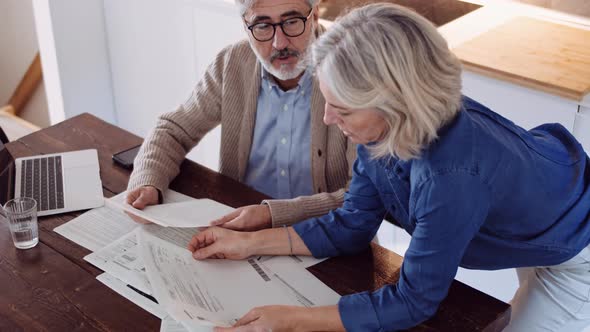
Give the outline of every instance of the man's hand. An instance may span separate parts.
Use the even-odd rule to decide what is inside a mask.
[[[233,327],[227,328],[216,327],[214,332],[272,332],[305,330],[297,323],[302,323],[303,316],[302,313],[308,308],[293,306],[273,305],[269,306],[258,307],[251,310],[236,323]]]
[[[272,227],[272,220],[269,206],[264,204],[260,205],[252,205],[241,207],[226,215],[210,223],[211,226],[217,226],[233,230],[244,231],[254,231]]]
[[[127,193],[126,199],[126,203],[129,204],[135,208],[141,210],[150,205],[154,205],[158,204],[158,191],[155,187],[151,186],[142,186],[131,191]],[[149,224],[150,222],[142,218],[131,213],[124,212],[131,217],[135,222],[142,224]]]
[[[188,249],[193,253],[193,257],[200,260],[210,258],[241,260],[249,257],[253,254],[252,237],[251,233],[235,231],[218,227],[210,227],[194,235],[188,245]]]

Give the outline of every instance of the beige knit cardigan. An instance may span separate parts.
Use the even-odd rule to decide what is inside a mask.
[[[220,173],[243,182],[248,162],[254,131],[258,98],[261,82],[261,65],[249,45],[249,41],[245,40],[227,47],[219,53],[185,103],[179,106],[176,111],[163,114],[159,117],[156,127],[152,130],[144,142],[134,163],[134,169],[128,185],[128,191],[144,185],[152,185],[163,192],[179,171],[179,166],[187,154],[202,138],[209,131],[221,123]],[[345,189],[351,176],[351,168],[356,155],[355,145],[349,142],[336,126],[327,127],[323,122],[324,99],[319,89],[317,80],[314,76],[311,103],[311,145],[312,181],[315,194],[291,199],[271,200],[263,201],[270,206],[273,227],[291,224],[315,216],[322,215],[342,205]]]

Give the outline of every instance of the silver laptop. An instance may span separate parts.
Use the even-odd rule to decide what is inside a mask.
[[[48,215],[98,207],[104,204],[102,185],[99,172],[98,154],[95,149],[77,151],[20,158],[14,160],[15,169],[14,180],[14,197],[33,197],[37,202],[38,216]]]

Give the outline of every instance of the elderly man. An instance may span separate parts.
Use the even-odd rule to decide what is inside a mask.
[[[318,22],[318,0],[235,0],[241,10],[244,28],[249,40],[230,45],[220,52],[190,96],[176,111],[161,115],[156,127],[146,139],[136,159],[128,188],[127,202],[140,209],[161,202],[161,193],[178,173],[180,164],[188,152],[214,127],[221,123],[220,172],[276,199],[264,201],[261,205],[242,207],[212,224],[238,230],[254,230],[285,225],[322,214],[341,205],[355,155],[355,149],[337,127],[327,127],[322,123],[324,101],[316,79],[308,67],[307,49],[323,29]]]

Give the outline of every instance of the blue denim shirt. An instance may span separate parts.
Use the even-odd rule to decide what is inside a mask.
[[[499,269],[516,267],[556,265],[574,256],[590,242],[590,166],[588,157],[573,136],[559,124],[547,124],[527,131],[465,96],[462,109],[453,121],[439,131],[439,139],[425,148],[420,158],[404,161],[393,158],[372,160],[367,146],[359,146],[352,180],[343,207],[324,216],[307,220],[293,226],[315,257],[323,257],[354,253],[364,249],[375,235],[385,213],[389,211],[413,238],[405,255],[398,284],[386,286],[374,292],[365,292],[342,297],[339,303],[340,314],[347,331],[386,331],[410,328],[434,315],[440,302],[445,298],[459,266],[476,269]]]
[[[312,80],[311,70],[309,68],[300,79],[297,87],[288,91],[282,91],[267,71],[262,69],[263,78],[258,99],[255,125],[252,145],[244,182],[255,189],[277,199],[284,199],[313,194],[310,147],[311,143],[310,112],[311,108]]]

